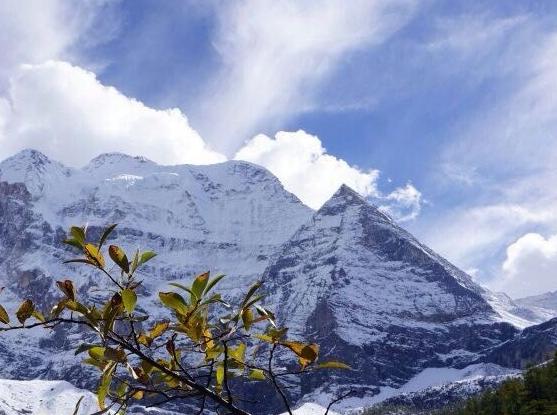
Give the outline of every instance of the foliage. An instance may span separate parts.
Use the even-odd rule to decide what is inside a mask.
[[[111,289],[102,304],[95,304],[78,295],[78,289],[71,280],[56,281],[61,297],[49,312],[43,314],[30,299],[23,300],[15,314],[20,325],[11,325],[9,314],[0,305],[0,331],[14,330],[40,326],[51,328],[62,324],[79,325],[95,335],[96,340],[91,343],[77,345],[75,355],[85,355],[84,363],[98,369],[99,379],[96,392],[100,410],[98,414],[113,412],[124,414],[133,402],[144,400],[158,407],[172,401],[184,400],[198,406],[198,413],[223,407],[227,413],[248,414],[234,392],[248,382],[265,382],[276,390],[290,414],[290,405],[280,378],[321,369],[348,369],[346,364],[333,361],[319,363],[319,346],[314,343],[306,343],[288,338],[288,328],[277,326],[273,312],[262,305],[261,282],[255,282],[237,304],[228,304],[217,290],[222,275],[211,277],[208,271],[199,275],[188,285],[174,283],[171,290],[158,293],[161,308],[167,309],[167,318],[157,321],[142,308],[140,295],[142,283],[136,272],[156,255],[152,251],[141,252],[137,250],[130,256],[119,246],[111,245],[105,250],[105,243],[117,225],[107,227],[96,244],[88,240],[86,227],[72,227],[65,242],[79,252],[79,257],[65,262],[91,267],[110,280]],[[289,353],[298,365],[275,369],[276,355]],[[106,252],[118,271],[114,275],[107,264]]]
[[[469,399],[462,403],[458,409],[446,409],[438,412],[436,415],[557,415],[557,353],[555,358],[546,364],[528,369],[522,378],[511,378],[502,383],[498,388],[487,391],[480,395]]]

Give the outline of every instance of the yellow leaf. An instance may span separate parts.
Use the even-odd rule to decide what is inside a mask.
[[[222,385],[222,384],[224,380],[224,367],[221,365],[220,364],[217,368],[216,373],[216,379],[217,385]]]
[[[139,390],[135,392],[134,393],[132,396],[134,399],[138,400],[142,399],[144,395],[144,391],[140,390]]]
[[[21,304],[16,312],[16,316],[18,320],[21,324],[24,324],[27,319],[33,314],[34,308],[35,308],[33,303],[31,300],[27,299]]]
[[[304,368],[308,365],[312,363],[317,359],[319,350],[319,346],[315,343],[307,344],[301,342],[293,341],[289,341],[285,342],[280,343],[289,348],[298,356],[300,365]]]
[[[108,394],[110,386],[112,380],[112,376],[116,366],[116,362],[111,362],[104,369],[102,374],[101,379],[97,393],[98,403],[101,410],[107,409],[106,408],[105,400]]]
[[[121,291],[121,295],[125,310],[130,314],[134,311],[137,301],[137,297],[136,292],[130,289],[125,289]]]
[[[153,339],[149,336],[143,333],[141,333],[138,337],[138,341],[141,345],[142,344],[147,347],[150,347],[152,343]]]
[[[98,361],[102,361],[105,360],[105,355],[104,357],[105,351],[105,347],[99,346],[95,346],[88,349],[88,353],[90,357]]]
[[[103,269],[105,265],[105,261],[103,256],[98,247],[92,244],[88,243],[84,245],[84,251],[87,258],[91,261],[97,266]]]
[[[129,262],[125,253],[121,248],[115,245],[110,245],[108,250],[110,258],[121,268],[123,272],[129,273],[130,268],[129,267]]]
[[[157,322],[150,331],[149,336],[150,338],[154,339],[161,336],[168,328],[169,326],[169,322]]]
[[[198,275],[195,279],[192,285],[191,291],[196,296],[195,300],[197,300],[201,299],[203,292],[205,289],[207,285],[209,278],[209,272],[205,272],[205,273]],[[192,303],[194,299],[192,297]]]
[[[265,380],[266,378],[263,370],[259,369],[251,369],[249,373],[249,379],[253,380],[257,380],[257,381],[261,380]]]
[[[249,308],[247,308],[243,310],[241,315],[243,324],[246,331],[249,331],[254,320],[253,311]]]
[[[183,297],[176,293],[172,292],[160,292],[159,297],[163,304],[177,312],[178,314],[187,315],[189,311],[189,308]]]
[[[1,322],[5,324],[9,324],[10,320],[9,316],[3,306],[0,305],[0,322]]]
[[[327,362],[322,362],[317,365],[318,368],[333,369],[350,369],[352,368],[348,365],[342,362],[336,361],[325,361]]]

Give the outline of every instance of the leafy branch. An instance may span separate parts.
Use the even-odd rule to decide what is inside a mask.
[[[109,245],[107,250],[102,249],[117,225],[110,225],[102,234],[97,243],[88,242],[86,228],[73,226],[64,242],[79,252],[80,256],[64,262],[91,267],[107,278],[113,289],[99,306],[79,297],[74,283],[70,279],[55,282],[62,296],[47,313],[42,313],[31,299],[24,300],[14,314],[20,324],[12,325],[8,312],[0,304],[0,332],[33,328],[39,326],[51,329],[60,325],[80,325],[96,336],[94,342],[81,344],[75,350],[76,355],[85,354],[84,364],[94,366],[100,373],[96,392],[100,414],[112,411],[123,415],[134,402],[144,400],[150,406],[162,406],[173,401],[198,402],[200,415],[206,410],[224,408],[230,414],[247,415],[237,391],[250,382],[264,382],[275,390],[288,413],[292,414],[290,402],[279,379],[286,375],[296,375],[322,369],[350,369],[345,363],[333,361],[319,362],[319,346],[314,343],[306,343],[287,338],[287,327],[279,327],[272,311],[262,305],[261,282],[255,282],[237,305],[228,304],[216,289],[224,276],[211,277],[209,272],[197,275],[189,285],[174,283],[170,284],[176,291],[162,291],[158,293],[161,309],[166,309],[169,317],[163,320],[157,320],[147,313],[138,311],[139,297],[137,291],[143,282],[136,278],[137,270],[157,255],[151,251],[135,251],[131,257],[118,245]],[[291,367],[278,370],[274,367],[274,358],[279,348],[296,360],[298,368],[294,371]],[[119,271],[116,276],[107,269],[105,251]],[[327,410],[342,397],[330,403]],[[82,400],[76,406],[76,414]]]

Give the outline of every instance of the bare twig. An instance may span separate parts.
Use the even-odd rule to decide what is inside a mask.
[[[330,408],[335,404],[346,398],[355,392],[354,390],[351,390],[346,393],[339,396],[333,400],[329,403],[324,414],[324,415],[328,415]]]

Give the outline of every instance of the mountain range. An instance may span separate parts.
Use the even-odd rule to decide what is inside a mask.
[[[471,277],[424,245],[392,219],[344,184],[317,212],[307,207],[266,169],[246,162],[232,161],[206,166],[163,166],[146,159],[117,153],[102,154],[82,168],[69,168],[34,150],[25,150],[0,163],[0,286],[6,287],[0,299],[6,308],[14,309],[22,297],[31,298],[41,307],[51,303],[58,295],[54,281],[68,276],[75,281],[80,294],[94,298],[106,283],[79,267],[61,264],[71,254],[61,243],[69,226],[86,224],[93,234],[111,222],[120,224],[114,234],[126,249],[151,249],[159,254],[144,271],[143,308],[156,311],[159,291],[168,289],[168,283],[190,280],[193,275],[206,270],[227,275],[221,287],[229,297],[236,297],[254,281],[262,278],[267,293],[266,304],[276,310],[279,321],[287,321],[293,336],[319,342],[324,353],[351,364],[351,371],[317,374],[290,381],[290,393],[299,402],[318,402],[352,389],[351,406],[363,405],[382,391],[396,389],[430,368],[451,368],[458,370],[481,364],[515,368],[544,358],[555,348],[557,320],[551,320],[535,325],[555,315],[526,301],[516,302],[501,294],[493,293],[473,281]],[[82,335],[55,330],[51,333],[32,330],[32,337],[14,331],[0,335],[0,374],[3,378],[68,380],[78,387],[92,387],[79,361],[68,352]],[[271,399],[266,414],[276,410]]]

